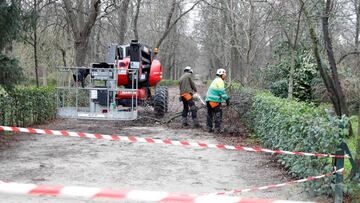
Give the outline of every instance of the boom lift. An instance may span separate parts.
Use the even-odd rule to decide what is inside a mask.
[[[149,48],[135,40],[128,45],[123,45],[113,44],[109,47],[106,62],[100,63],[93,63],[90,67],[64,68],[59,69],[60,76],[57,78],[63,82],[58,83],[58,96],[58,115],[61,117],[67,117],[87,119],[122,120],[133,120],[137,118],[138,110],[138,106],[148,105],[153,106],[156,117],[160,118],[164,116],[168,108],[168,91],[166,87],[160,87],[156,85],[162,80],[162,66],[159,60],[151,58],[154,56]],[[71,72],[75,83],[64,85]],[[75,100],[74,98],[69,101],[68,97],[75,95]]]

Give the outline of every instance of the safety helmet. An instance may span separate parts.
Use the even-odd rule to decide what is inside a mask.
[[[224,69],[217,69],[216,74],[216,75],[220,76],[224,74],[226,74],[226,70]]]
[[[190,66],[186,66],[184,69],[184,73],[185,72],[193,73],[193,71],[191,67]]]
[[[158,54],[159,50],[156,46],[154,49],[154,53],[157,54]]]

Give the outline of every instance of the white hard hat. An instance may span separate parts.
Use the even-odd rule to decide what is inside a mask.
[[[226,74],[226,70],[224,69],[217,69],[216,74],[216,75],[220,76],[224,74]]]
[[[188,72],[193,73],[193,71],[191,67],[190,66],[186,66],[184,69],[184,72]]]

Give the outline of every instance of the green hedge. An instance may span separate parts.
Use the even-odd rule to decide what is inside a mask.
[[[160,81],[158,85],[161,86],[171,86],[178,85],[179,84],[179,80],[168,80],[164,79]]]
[[[56,108],[55,89],[50,87],[42,87],[38,88],[32,87],[25,87],[21,88],[17,88],[9,94],[0,94],[0,124],[10,126],[29,126],[33,124],[39,124],[44,122],[55,118],[56,114]]]
[[[309,152],[317,153],[334,154],[338,146],[344,139],[348,132],[347,127],[348,120],[346,117],[339,119],[330,113],[323,107],[317,107],[308,103],[292,101],[276,97],[270,93],[258,92],[247,89],[242,89],[240,94],[235,96],[241,98],[246,98],[247,104],[239,104],[244,108],[249,108],[244,110],[244,118],[249,124],[255,134],[267,148],[290,151]],[[332,160],[328,158],[309,157],[288,155],[278,155],[279,162],[289,171],[292,176],[299,178],[320,175],[332,171]],[[305,183],[306,191],[313,192],[318,195],[323,194],[332,195],[333,180],[334,176],[333,177]]]

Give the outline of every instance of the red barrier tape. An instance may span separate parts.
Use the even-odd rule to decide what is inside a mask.
[[[232,195],[234,194],[246,192],[250,192],[262,190],[272,189],[286,186],[290,186],[295,184],[300,183],[317,180],[320,179],[331,176],[332,175],[336,173],[342,173],[344,172],[344,168],[337,170],[323,175],[311,177],[306,178],[298,180],[285,182],[285,183],[269,185],[267,186],[257,187],[245,189],[235,189],[230,191],[214,193],[211,194],[222,195]]]
[[[0,126],[0,131],[7,131],[28,133],[66,136],[86,138],[112,140],[129,142],[152,143],[171,145],[177,145],[193,147],[223,149],[241,151],[260,152],[276,154],[280,154],[297,155],[304,156],[327,157],[344,158],[348,158],[348,155],[342,156],[338,155],[326,154],[314,153],[298,152],[294,152],[279,150],[274,150],[259,148],[246,147],[238,146],[234,146],[219,144],[210,144],[204,143],[183,141],[165,140],[149,138],[144,138],[129,136],[108,135],[102,134],[96,134],[79,132],[63,131],[43,129],[25,128],[18,127]]]
[[[246,199],[238,197],[211,195],[182,194],[159,191],[124,190],[122,189],[105,189],[90,187],[66,186],[52,186],[44,185],[26,184],[11,182],[4,182],[0,181],[0,192],[7,194],[30,195],[44,196],[65,197],[93,199],[102,199],[125,200],[130,200],[152,202],[162,202],[185,203],[301,203],[296,201],[270,200],[266,200]]]

